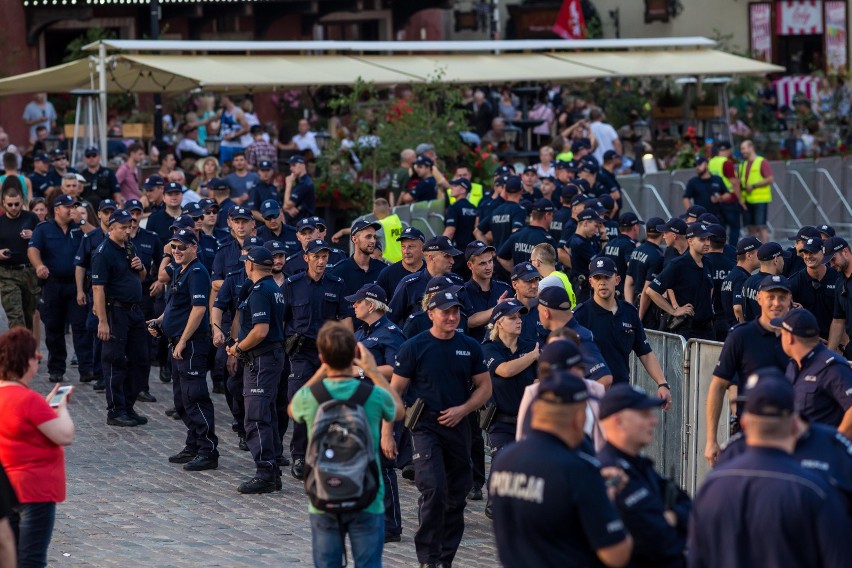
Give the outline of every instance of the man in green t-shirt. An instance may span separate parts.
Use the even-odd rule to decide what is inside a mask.
[[[379,466],[380,428],[383,420],[391,422],[402,419],[404,411],[401,399],[378,370],[374,358],[362,344],[356,343],[353,332],[339,322],[327,322],[320,330],[316,341],[322,365],[309,381],[294,395],[288,410],[294,421],[305,423],[310,437],[319,405],[309,387],[320,380],[334,399],[347,400],[354,394],[361,381],[355,376],[362,374],[371,380],[374,387],[364,406],[374,443],[375,460]],[[342,515],[339,521],[336,516],[326,514],[310,505],[313,557],[316,567],[339,567],[344,553],[339,522],[343,524],[343,531],[349,535],[355,566],[380,566],[384,542],[384,486],[382,481],[373,503],[361,511]],[[359,368],[359,372],[353,372],[353,365]]]

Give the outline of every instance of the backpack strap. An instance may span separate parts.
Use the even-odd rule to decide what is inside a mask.
[[[356,390],[347,402],[353,403],[361,406],[365,405],[374,388],[374,384],[364,381],[360,381]]]
[[[321,405],[333,399],[332,395],[324,385],[322,379],[310,386],[310,390],[312,394],[317,401],[318,405]]]

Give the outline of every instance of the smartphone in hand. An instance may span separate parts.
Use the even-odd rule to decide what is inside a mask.
[[[48,404],[54,408],[58,407],[62,402],[73,390],[73,386],[61,386],[50,400]]]

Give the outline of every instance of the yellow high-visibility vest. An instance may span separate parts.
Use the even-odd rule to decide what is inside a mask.
[[[569,297],[570,304],[572,309],[576,307],[576,296],[572,286],[568,277],[566,274],[560,271],[555,271],[551,275],[556,276],[561,280],[567,293]]]
[[[720,156],[715,156],[708,161],[708,170],[711,175],[715,175],[721,178],[729,192],[732,187],[731,181],[724,174],[724,165],[728,162],[728,158]]]
[[[472,183],[471,191],[467,198],[470,203],[477,207],[482,198],[484,193],[482,185],[477,183]],[[450,196],[451,189],[447,188],[446,193],[447,191],[448,204],[451,205],[457,201],[457,199]]]
[[[383,258],[393,263],[400,261],[402,259],[401,244],[397,239],[401,234],[403,230],[402,223],[398,215],[392,214],[378,221],[382,227],[384,235],[384,247],[382,252]]]
[[[771,188],[768,184],[762,183],[764,179],[760,171],[764,158],[760,156],[756,156],[746,177],[748,162],[740,164],[739,178],[740,178],[742,192],[745,198],[745,202],[753,204],[768,203],[772,200]],[[750,185],[757,186],[750,191],[746,191],[746,187]]]

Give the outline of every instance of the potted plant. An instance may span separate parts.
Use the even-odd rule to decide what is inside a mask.
[[[706,120],[722,117],[722,109],[720,104],[716,85],[711,84],[703,86],[700,96],[696,99],[695,108],[695,117],[700,120]]]
[[[135,112],[128,117],[122,124],[122,136],[125,138],[152,138],[154,134],[153,122],[153,118],[150,113],[142,112]]]
[[[681,92],[672,92],[668,86],[665,91],[660,94],[651,110],[653,118],[662,119],[677,119],[682,117],[684,112],[683,106],[684,104],[684,98]]]

